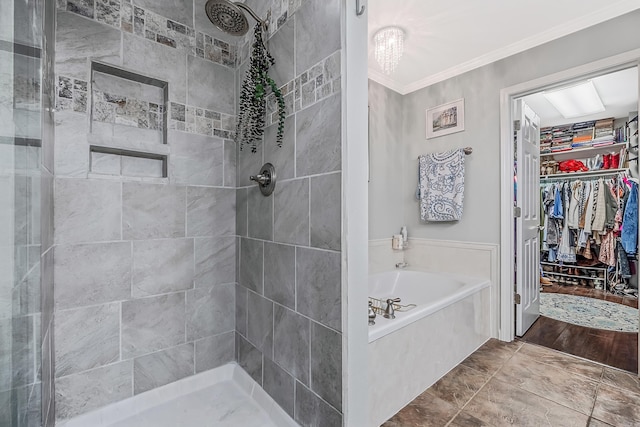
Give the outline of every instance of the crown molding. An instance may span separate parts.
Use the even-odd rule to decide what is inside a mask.
[[[368,78],[402,95],[406,95],[405,94],[403,86],[388,76],[376,69],[369,67],[368,70]]]
[[[403,85],[376,70],[369,68],[369,78],[403,95],[410,93],[489,64],[576,32],[633,11],[640,8],[639,0],[622,0],[591,13],[575,19],[540,33],[455,66],[408,84]]]

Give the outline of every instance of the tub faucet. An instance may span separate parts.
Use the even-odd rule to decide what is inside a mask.
[[[399,262],[395,264],[395,267],[399,269],[403,269],[409,266],[409,264],[405,262]]]
[[[372,305],[372,301],[369,301],[368,306],[368,325],[370,326],[375,325],[375,321],[376,315],[375,311],[373,309]]]
[[[386,300],[387,304],[385,311],[384,317],[388,319],[395,319],[395,314],[394,303],[400,302],[401,300],[400,298],[396,298],[394,299],[388,299]]]

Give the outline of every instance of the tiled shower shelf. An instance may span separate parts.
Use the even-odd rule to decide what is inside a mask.
[[[103,136],[118,137],[126,141],[140,140],[162,144],[167,144],[167,115],[166,106],[168,98],[168,83],[161,80],[99,62],[92,62],[91,75],[91,128],[90,133]]]
[[[167,164],[167,155],[135,151],[94,145],[90,145],[90,177],[122,179],[162,183],[168,183]]]
[[[142,141],[128,140],[106,136],[102,136],[93,134],[88,134],[87,137],[89,144],[93,147],[110,148],[122,150],[128,150],[156,156],[167,156],[170,152],[169,145],[151,143]]]
[[[167,169],[169,150],[167,143],[167,113],[168,83],[152,77],[146,76],[99,62],[92,62],[91,77],[91,128],[88,138],[90,145],[90,168],[89,177],[98,177],[104,179],[117,179],[164,183],[168,182],[168,173]]]

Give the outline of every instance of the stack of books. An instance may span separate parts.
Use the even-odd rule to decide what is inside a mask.
[[[615,129],[614,134],[614,139],[616,143],[626,142],[627,138],[627,126],[625,125],[626,126],[621,126]]]
[[[593,146],[596,147],[608,145],[615,143],[614,122],[613,117],[608,119],[599,120],[595,123],[594,130],[594,135]]]
[[[553,138],[553,127],[546,127],[540,129],[540,154],[546,154],[551,152],[551,146]]]
[[[555,126],[552,131],[552,139],[551,152],[557,152],[572,150],[573,134],[572,125]]]
[[[582,122],[573,124],[572,129],[574,133],[572,141],[572,148],[578,148],[589,147],[592,145],[591,141],[593,140],[594,134],[594,129],[595,121],[590,121],[588,122]]]

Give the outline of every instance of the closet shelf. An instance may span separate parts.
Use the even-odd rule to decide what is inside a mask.
[[[583,177],[596,176],[615,175],[619,173],[623,173],[628,171],[628,168],[622,168],[618,169],[603,169],[591,171],[583,172],[577,172],[563,173],[547,175],[540,175],[540,180],[555,179],[571,179]]]
[[[596,147],[590,147],[576,148],[571,150],[548,153],[541,153],[540,156],[541,160],[546,160],[551,159],[559,161],[592,157],[598,154],[605,154],[613,152],[617,152],[622,148],[626,146],[627,142],[621,142],[608,145]]]

